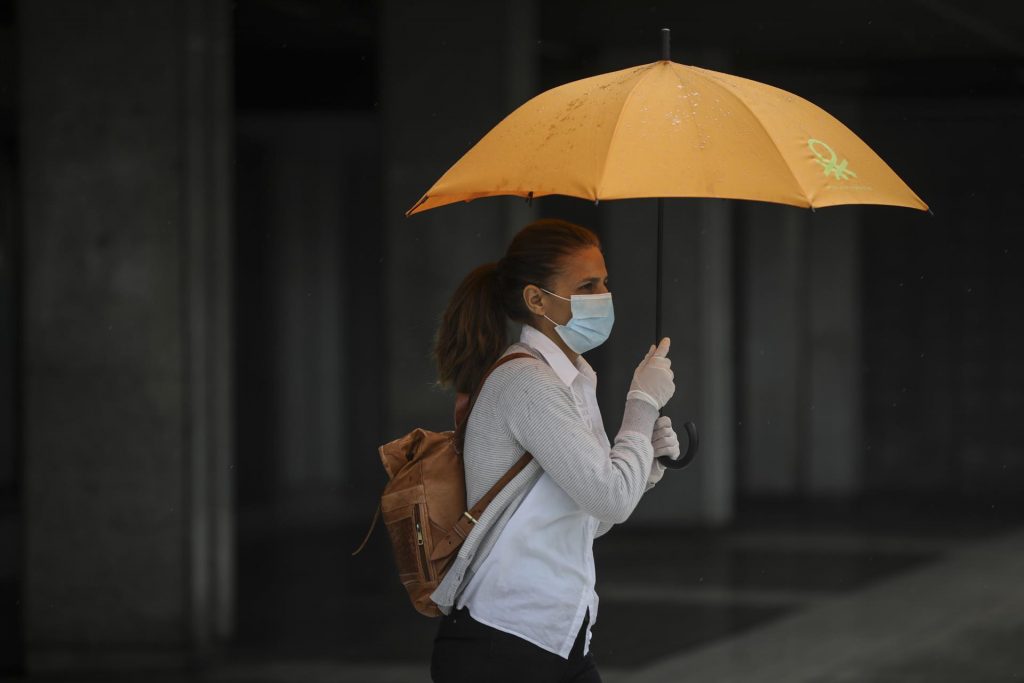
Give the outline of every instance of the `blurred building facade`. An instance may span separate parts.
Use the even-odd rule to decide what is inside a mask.
[[[997,3],[862,3],[855,9],[796,1],[782,8],[596,3],[498,2],[482,13],[477,3],[155,0],[0,2],[0,381],[1,584],[16,608],[5,622],[5,671],[42,671],[210,661],[237,630],[238,589],[240,545],[270,529],[357,528],[368,522],[384,479],[375,447],[415,426],[446,427],[453,397],[435,386],[429,350],[434,327],[454,287],[475,265],[498,259],[512,234],[535,217],[562,216],[599,232],[616,296],[617,329],[608,343],[587,356],[598,370],[605,423],[614,436],[630,375],[654,332],[654,202],[489,199],[404,218],[404,212],[447,167],[518,103],[559,83],[656,59],[658,28],[673,27],[675,60],[755,78],[800,94],[835,114],[874,148],[934,210],[935,216],[882,207],[839,207],[815,212],[764,204],[676,200],[667,203],[665,331],[671,336],[678,391],[668,415],[701,428],[702,453],[688,470],[667,474],[628,523],[664,527],[723,527],[755,501],[832,501],[855,509],[859,500],[898,498],[995,507],[1016,501],[1024,475],[1023,242],[1016,219],[1016,163],[1024,154],[1024,19]]]

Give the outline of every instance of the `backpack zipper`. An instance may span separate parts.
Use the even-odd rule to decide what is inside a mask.
[[[424,576],[428,581],[430,578],[430,566],[426,555],[420,517],[419,505],[414,505],[413,509],[415,525],[417,536],[417,543],[423,569]]]

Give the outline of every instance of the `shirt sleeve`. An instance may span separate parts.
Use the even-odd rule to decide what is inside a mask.
[[[558,485],[584,510],[602,522],[621,523],[628,518],[646,490],[653,459],[652,432],[659,411],[647,402],[635,399],[627,399],[621,427],[610,451],[581,420],[570,390],[542,360],[520,359],[505,364],[494,372],[504,375],[497,406],[511,437],[533,456]]]
[[[653,489],[660,479],[659,473],[663,474],[666,468],[655,458],[653,458],[651,472],[648,477],[647,483],[645,489],[645,493]],[[615,524],[611,522],[600,521],[595,531],[594,537],[595,539],[607,533]]]
[[[667,468],[656,458],[652,458],[652,466],[648,478],[645,491],[649,491],[654,488],[657,483],[661,480]]]

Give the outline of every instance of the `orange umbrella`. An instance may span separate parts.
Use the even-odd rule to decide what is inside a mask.
[[[664,60],[576,81],[540,93],[507,116],[450,168],[405,215],[410,215],[450,203],[497,195],[532,197],[559,194],[594,200],[651,197],[707,197],[758,200],[811,208],[845,204],[884,204],[927,210],[927,205],[853,132],[818,106],[784,90],[739,77]]]
[[[541,93],[516,109],[482,138],[432,186],[408,212],[407,216],[451,203],[498,195],[513,195],[529,198],[558,194],[593,200],[653,197],[659,198],[656,316],[656,340],[661,338],[663,197],[706,197],[755,200],[812,208],[846,204],[882,204],[928,210],[927,205],[860,138],[824,110],[792,93],[758,82],[669,60],[669,29],[662,29],[662,60],[571,82]],[[695,451],[696,433],[687,422],[692,444],[686,457],[672,466],[686,466]]]

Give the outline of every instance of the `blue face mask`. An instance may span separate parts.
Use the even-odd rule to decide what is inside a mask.
[[[573,295],[569,298],[563,297],[541,287],[545,292],[571,303],[571,319],[564,325],[557,324],[545,315],[543,316],[555,325],[555,330],[570,349],[577,353],[584,353],[600,345],[608,339],[614,322],[614,312],[611,293],[587,295]]]

